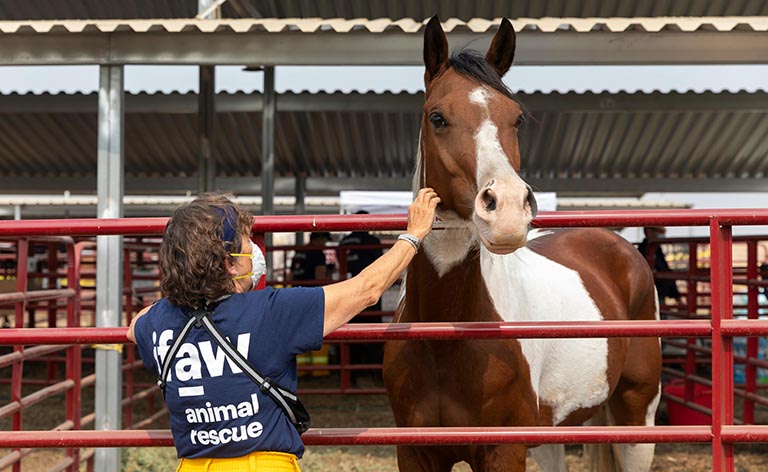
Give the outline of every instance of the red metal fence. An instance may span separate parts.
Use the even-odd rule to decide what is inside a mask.
[[[711,287],[711,320],[684,319],[653,322],[494,323],[448,323],[384,325],[349,325],[328,336],[329,340],[362,339],[431,339],[634,336],[711,337],[712,399],[712,426],[534,428],[392,428],[311,430],[303,436],[306,445],[568,443],[695,442],[712,444],[713,471],[734,471],[733,447],[735,443],[768,442],[768,426],[737,426],[734,421],[733,336],[768,336],[768,320],[733,320],[732,227],[740,225],[768,225],[768,210],[715,210],[560,212],[539,215],[534,224],[539,227],[634,226],[708,226],[710,231],[711,261],[709,272]],[[23,447],[66,447],[167,446],[173,444],[169,431],[44,431],[0,432],[0,447],[15,448],[19,455]],[[135,235],[158,235],[167,221],[161,218],[103,220],[47,220],[6,222],[0,229],[0,237],[83,236],[112,234]],[[407,219],[402,215],[257,217],[254,224],[254,233],[320,230],[336,231],[355,229],[378,230],[403,230]],[[0,330],[0,345],[14,345],[14,356],[23,358],[31,349],[24,350],[22,346],[34,344],[72,345],[102,343],[126,343],[125,328],[15,328]],[[11,409],[15,412],[24,402],[17,394]]]

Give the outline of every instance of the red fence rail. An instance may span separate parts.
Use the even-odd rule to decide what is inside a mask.
[[[734,426],[733,403],[733,336],[762,336],[768,334],[768,322],[756,320],[733,320],[731,254],[733,225],[768,225],[768,210],[711,210],[564,212],[542,214],[533,224],[538,227],[637,226],[659,225],[670,226],[709,226],[712,249],[712,261],[710,271],[712,306],[712,320],[668,320],[634,325],[623,322],[581,323],[498,323],[489,325],[436,323],[427,325],[367,325],[347,326],[327,339],[404,339],[416,336],[422,339],[450,339],[511,337],[712,336],[712,361],[713,411],[712,426],[677,426],[645,428],[586,427],[572,428],[395,428],[311,430],[304,436],[306,444],[496,444],[510,442],[541,443],[634,442],[710,442],[713,446],[713,471],[734,471],[733,444],[741,442],[768,442],[768,426]],[[0,432],[0,447],[112,447],[122,445],[158,446],[171,444],[169,431],[54,431]],[[0,236],[55,235],[156,235],[161,233],[167,220],[163,218],[135,219],[47,220],[7,222],[0,229]],[[254,219],[254,233],[317,230],[402,230],[407,222],[404,215],[373,216],[369,215],[333,216],[259,217]],[[74,331],[18,328],[0,331],[0,344],[11,344],[20,349],[23,343],[77,344],[125,342],[125,329],[78,328]]]

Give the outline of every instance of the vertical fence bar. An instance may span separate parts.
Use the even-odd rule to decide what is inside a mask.
[[[57,289],[58,255],[58,244],[50,243],[45,246],[47,251],[46,272],[45,276],[40,274],[40,280],[47,280],[47,287],[40,288]],[[48,327],[52,328],[56,327],[57,321],[57,309],[58,299],[54,299],[47,302]],[[47,380],[49,384],[54,383],[57,376],[57,370],[58,362],[50,360],[56,356],[50,354],[46,363]]]
[[[27,238],[18,240],[17,249],[16,292],[27,293],[28,273],[29,243]],[[12,369],[10,402],[21,402],[23,393],[22,389],[23,371],[23,357],[12,365]],[[26,301],[22,300],[15,303],[15,327],[24,327],[24,315],[26,308]],[[12,431],[22,431],[22,409],[12,415]],[[21,472],[21,459],[13,465],[13,472]],[[14,352],[23,353],[24,346],[14,346]],[[21,454],[21,449],[15,449],[15,452]]]
[[[698,244],[694,242],[689,242],[688,247],[689,256],[688,275],[686,298],[688,317],[697,313],[698,309],[698,304],[697,282],[694,277],[697,275],[698,267]],[[693,348],[697,343],[696,338],[686,338],[686,358],[684,367],[687,375],[695,375],[697,359],[697,353]],[[687,402],[694,402],[694,383],[688,380],[685,381],[684,398]]]
[[[733,319],[732,232],[732,228],[728,226],[721,226],[717,219],[713,218],[710,222],[711,262],[712,332],[712,376],[713,388],[712,419],[713,441],[713,472],[734,472],[733,443],[723,443],[722,434],[723,426],[732,425],[734,417],[733,386],[733,338],[729,336],[723,337],[721,329],[722,319]]]
[[[66,418],[73,423],[73,430],[79,430],[81,426],[81,398],[82,362],[80,345],[74,345],[67,349],[66,370],[66,379],[73,381],[73,387],[67,391],[65,399],[66,407]],[[78,258],[73,244],[68,244],[66,248],[67,262],[67,284],[68,288],[75,290],[75,295],[67,299],[67,327],[80,327],[79,312],[80,287]],[[80,448],[67,448],[67,456],[72,459],[72,463],[68,468],[69,472],[79,472]]]
[[[131,262],[131,248],[124,248],[123,253],[124,304],[123,310],[125,315],[126,325],[130,326],[131,321],[134,308],[133,277],[133,268]],[[134,369],[130,368],[125,371],[124,385],[125,391],[125,398],[132,398],[134,391]],[[129,402],[123,409],[124,427],[129,429],[133,424],[133,402]],[[135,346],[132,344],[127,344],[123,346],[126,353],[126,364],[131,366],[135,360]]]
[[[752,283],[758,279],[758,272],[757,241],[752,240],[747,242],[747,272],[746,276],[749,281],[747,296],[748,300],[748,319],[758,319],[758,287]],[[747,342],[745,372],[745,392],[755,394],[757,391],[757,367],[750,361],[758,358],[759,342],[760,338],[752,336],[747,338]],[[743,420],[744,424],[754,424],[755,402],[747,395],[744,399],[744,405]]]

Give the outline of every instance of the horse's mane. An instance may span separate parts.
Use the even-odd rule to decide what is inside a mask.
[[[497,72],[486,60],[484,55],[474,50],[464,49],[462,50],[454,51],[447,62],[448,67],[453,69],[460,74],[466,77],[488,86],[494,89],[509,98],[518,102],[513,92],[506,86]]]
[[[422,185],[422,143],[421,131],[419,134],[417,150],[416,152],[415,167],[413,172],[412,183],[412,191],[414,199]]]

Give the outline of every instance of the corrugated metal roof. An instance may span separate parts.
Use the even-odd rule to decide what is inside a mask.
[[[293,19],[183,20],[87,20],[20,22],[0,22],[0,65],[147,64],[232,65],[421,65],[423,22],[410,19],[396,20]],[[515,60],[516,65],[718,64],[762,64],[768,61],[765,51],[768,47],[768,17],[688,17],[684,18],[567,18],[517,19],[512,23],[520,33]],[[474,19],[467,21],[448,19],[443,23],[451,47],[471,45],[478,49],[487,48],[499,20]]]
[[[659,191],[690,191],[705,181],[709,192],[719,185],[745,191],[768,185],[768,93],[744,93],[732,94],[535,94],[521,97],[536,118],[528,122],[521,136],[524,176],[539,190],[579,193],[608,192],[641,192],[640,186]],[[420,95],[366,94],[337,96],[326,94],[282,94],[278,99],[276,155],[275,170],[277,178],[304,175],[314,179],[318,185],[348,180],[352,188],[408,189],[421,118]],[[97,128],[95,95],[74,97],[92,103],[90,110],[82,104],[68,108],[66,96],[0,96],[0,132],[0,178],[5,192],[60,192],[62,183],[82,179],[95,189]],[[181,189],[194,190],[197,170],[197,116],[188,104],[196,101],[195,94],[150,95],[126,96],[125,153],[126,192],[131,193],[175,192]],[[259,95],[225,94],[218,97],[216,160],[217,177],[223,182],[257,181],[260,174],[261,120]],[[55,111],[45,111],[40,105],[49,97]]]
[[[325,32],[346,33],[363,31],[371,33],[382,33],[395,32],[421,34],[427,22],[408,18],[393,20],[388,18],[374,19],[336,19],[302,18],[270,19],[230,19],[208,20],[183,19],[81,20],[11,21],[0,21],[0,33],[9,34],[84,33],[122,33],[126,32],[147,33],[159,32],[176,33],[200,32],[205,33],[247,33],[258,32],[277,33],[290,32],[313,33]],[[753,16],[739,17],[728,17],[585,18],[519,18],[510,20],[516,31],[550,33],[567,31],[584,33],[591,32],[610,32],[614,33],[632,31],[646,32],[745,31],[768,31],[768,17]],[[500,22],[499,18],[488,19],[478,18],[463,20],[451,18],[442,21],[443,28],[447,33],[460,32],[484,33],[496,29]]]
[[[551,0],[544,2],[538,0],[520,1],[499,0],[475,1],[445,0],[420,1],[404,0],[318,0],[314,1],[296,0],[227,0],[220,9],[224,18],[306,18],[310,17],[333,18],[427,18],[437,14],[444,18],[493,18],[505,16],[511,18],[528,17],[532,18],[551,17],[644,17],[667,16],[749,16],[768,15],[768,4],[759,1],[701,0],[676,1],[662,0],[610,0],[577,2],[564,0]],[[197,0],[55,0],[6,0],[0,3],[0,20],[143,18],[191,18],[197,14]]]
[[[422,22],[413,20],[342,20],[296,19],[184,20],[136,20],[0,22],[0,65],[147,64],[232,65],[422,65]],[[513,26],[520,32],[515,61],[517,65],[718,64],[762,64],[768,62],[765,52],[768,47],[768,17],[703,17],[699,18],[569,18],[516,19]],[[452,47],[469,45],[480,50],[489,46],[492,32],[498,27],[498,20],[474,19],[467,21],[448,19],[443,24]]]

